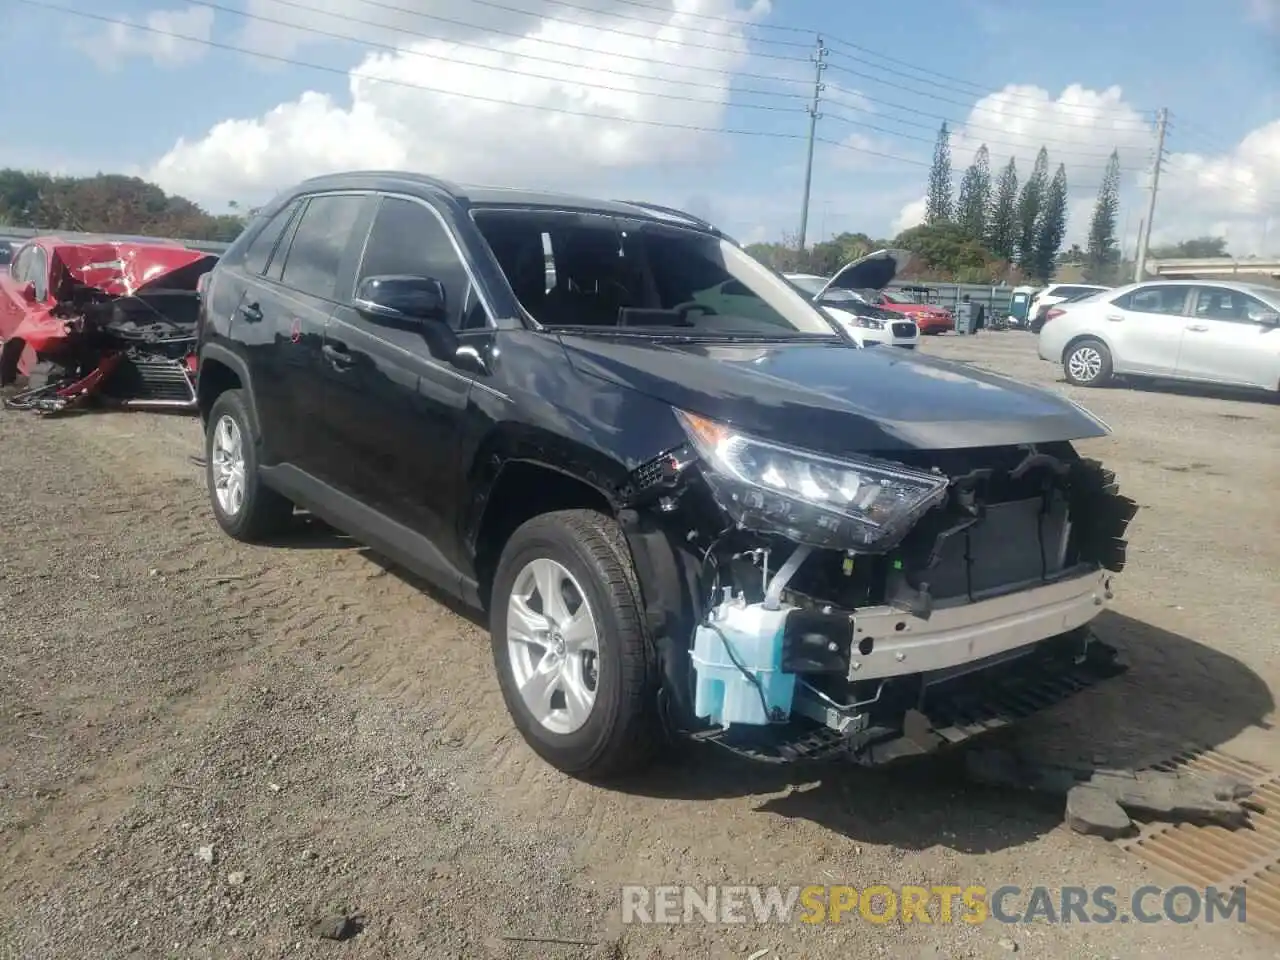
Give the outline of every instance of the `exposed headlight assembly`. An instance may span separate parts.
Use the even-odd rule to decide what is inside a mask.
[[[704,476],[716,498],[737,524],[763,532],[777,533],[795,541],[822,548],[850,549],[871,553],[887,551],[897,544],[925,512],[946,499],[949,478],[869,458],[833,458],[751,437],[722,423],[677,409],[677,417],[704,461]]]

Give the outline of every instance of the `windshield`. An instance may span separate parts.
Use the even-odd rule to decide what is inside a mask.
[[[525,311],[547,327],[583,327],[716,336],[795,337],[839,337],[829,320],[803,294],[729,242],[711,235],[651,221],[599,214],[481,207],[472,215]]]
[[[885,302],[897,304],[906,304],[914,301],[908,300],[899,295],[893,295],[886,292],[882,292],[881,295]]]

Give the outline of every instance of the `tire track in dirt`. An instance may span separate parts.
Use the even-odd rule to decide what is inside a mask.
[[[813,777],[783,775],[704,750],[657,769],[625,793],[590,787],[563,777],[536,758],[510,726],[495,680],[485,632],[351,546],[322,547],[323,533],[280,548],[246,547],[221,536],[210,516],[200,472],[185,459],[198,450],[198,432],[171,419],[152,430],[144,416],[41,423],[16,430],[44,470],[66,470],[68,444],[94,452],[100,473],[85,472],[85,483],[119,501],[148,488],[134,518],[68,506],[61,494],[36,494],[18,514],[23,530],[43,530],[35,505],[61,512],[55,542],[64,554],[79,549],[68,523],[104,532],[147,525],[140,555],[116,554],[121,573],[168,589],[171,602],[130,593],[128,608],[164,621],[165,612],[219,625],[216,650],[194,669],[162,646],[174,631],[153,626],[156,661],[175,678],[153,692],[168,728],[190,727],[188,736],[155,741],[116,761],[119,781],[99,781],[105,791],[139,791],[162,812],[155,843],[189,847],[197,839],[181,823],[213,822],[229,857],[247,856],[291,866],[305,847],[321,847],[330,880],[305,883],[308,898],[355,891],[383,917],[400,915],[351,945],[371,956],[503,955],[513,950],[490,942],[503,919],[476,905],[487,888],[528,908],[506,919],[528,931],[551,915],[579,918],[573,934],[615,923],[616,885],[623,882],[963,882],[966,878],[1031,883],[1053,876],[1071,882],[1133,875],[1058,834],[1042,835],[1054,820],[1020,801],[964,790],[940,797],[933,786],[850,772]],[[863,927],[838,930],[628,930],[626,956],[647,956],[661,944],[672,957],[743,956],[769,942],[803,956],[913,955],[932,939],[983,956],[1003,931]],[[268,942],[292,943],[282,924],[215,906],[217,884],[190,894],[208,927],[195,941],[223,932],[209,916],[247,925]],[[422,905],[422,897],[447,898],[455,886],[474,900],[450,899],[454,922],[469,921],[479,933],[455,942],[445,919]],[[1229,929],[1195,944],[1198,956],[1255,956]],[[289,889],[297,874],[287,872],[257,905],[295,913],[304,898]],[[1085,943],[1060,927],[1038,956],[1084,956]],[[1133,945],[1186,950],[1186,933],[1163,926]],[[392,859],[405,849],[449,864],[440,877]],[[260,781],[274,768],[287,772],[283,809]],[[155,782],[174,778],[199,789],[165,793],[157,801]],[[468,785],[469,816],[447,784],[450,776]],[[154,874],[174,866],[157,857],[136,862]],[[126,626],[117,625],[111,648],[127,647]],[[58,861],[70,846],[43,850],[44,863]],[[521,837],[546,837],[546,846],[530,848]],[[187,765],[156,757],[173,748]],[[361,855],[360,846],[377,850],[385,863]],[[529,856],[553,879],[544,881]],[[352,742],[369,752],[352,756]]]

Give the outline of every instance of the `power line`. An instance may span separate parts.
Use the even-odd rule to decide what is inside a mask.
[[[830,67],[834,70],[919,96],[925,96],[940,101],[963,107],[973,112],[993,113],[1017,119],[1036,120],[1044,120],[1043,114],[1036,116],[1013,113],[949,98],[927,91],[922,91],[886,80],[876,75],[856,70],[833,62]],[[1063,109],[1074,105],[1069,104],[1063,105],[1051,101],[1039,103],[1041,108]],[[1059,122],[1066,126],[1095,126],[1081,121],[1070,123],[1060,117]],[[1132,130],[1146,129],[1142,126],[1131,126]],[[1130,123],[1138,123],[1132,118],[1128,118]]]
[[[312,27],[295,24],[203,0],[196,0],[200,5],[226,13],[334,39],[349,40],[347,35]],[[505,66],[479,63],[433,54],[429,58],[471,66],[479,69],[496,70],[536,79],[556,82],[564,79]],[[343,21],[367,26],[382,27],[377,24],[347,15],[326,11],[320,11],[298,0],[274,0],[274,2],[311,13],[319,13]],[[712,99],[646,91],[627,91],[635,95],[698,103],[720,103],[724,101]],[[455,41],[436,35],[407,30],[399,30],[409,35],[486,50],[492,49],[480,44]],[[429,55],[387,44],[363,40],[364,45],[412,56],[425,57]],[[750,95],[780,96],[787,98],[799,98],[801,94],[772,91],[738,89],[738,93]],[[794,108],[738,102],[735,106],[747,109],[781,112],[786,112]],[[868,124],[863,124],[871,129],[906,139],[924,139],[891,131]],[[647,80],[652,79],[646,75],[607,70],[601,72]],[[585,81],[574,81],[588,88],[611,90],[617,89],[604,84],[596,84]],[[526,54],[528,58],[563,66],[563,62],[552,58]],[[886,103],[886,105],[957,123],[952,119]],[[473,0],[477,2],[507,10],[517,9],[491,0]],[[1019,149],[1029,148],[1029,145],[988,139],[992,143],[999,143]],[[376,5],[390,7],[398,11],[404,9],[372,0],[365,0]],[[851,104],[840,102],[842,106],[864,112],[871,112]],[[1071,143],[1052,138],[1040,138],[1044,142]],[[924,127],[909,121],[893,119],[893,122]],[[1089,154],[1098,159],[1104,159],[1110,155],[1104,154]],[[671,81],[667,82],[697,85],[692,81]],[[711,88],[710,84],[701,84],[702,89]],[[848,123],[856,123],[848,118],[841,118]],[[973,129],[982,129],[973,125],[964,125]],[[626,36],[640,36],[629,32]],[[873,102],[878,102],[868,97]]]
[[[524,103],[478,94],[457,92],[389,78],[364,76],[365,81],[469,100],[617,123],[727,135],[793,140],[807,139],[804,134],[762,130],[750,130],[676,123],[667,121],[609,115],[542,104]],[[139,30],[148,33],[265,60],[347,77],[351,74],[346,69],[309,62],[181,33],[37,0],[13,0],[18,3],[106,24]],[[912,165],[928,165],[914,160],[817,137],[819,142],[841,149]]]
[[[969,134],[968,138],[986,145],[1006,146],[1018,150],[1035,150],[1047,143],[1064,142],[1046,138],[1039,138],[1027,133],[1025,142],[1017,143]],[[848,124],[879,132],[886,135],[931,144],[936,143],[936,137],[926,137],[885,129],[874,124],[833,113],[832,118]],[[1100,160],[1109,160],[1110,153],[1058,151],[1054,154],[1072,161],[1070,165],[1075,169],[1085,169],[1106,170],[1106,164],[1077,163],[1073,158]],[[924,129],[931,129],[922,124],[895,118],[885,118],[891,122],[909,125]],[[841,101],[831,101],[842,107],[857,110],[863,109]],[[1135,168],[1122,168],[1125,172],[1140,172]],[[966,132],[979,128],[961,125]],[[878,115],[872,111],[864,110],[874,116]]]
[[[322,11],[296,0],[274,0],[280,4],[346,21],[424,39],[492,53],[493,47],[480,43],[450,38],[437,34],[378,24],[341,14]],[[592,67],[595,72],[634,79],[707,89],[715,85],[704,81],[684,80],[602,67]],[[262,20],[296,30],[334,36],[326,31],[248,13],[244,11],[195,0],[200,5],[223,10],[245,18]],[[735,72],[733,77],[762,80],[774,83],[806,83],[802,78],[779,77],[775,75]],[[738,88],[738,93],[806,100],[809,94],[802,92],[789,93],[775,90],[751,90]],[[519,58],[561,66],[567,65],[563,59],[521,51]],[[593,48],[536,38],[540,42],[580,52],[599,52]],[[632,55],[612,54],[645,63],[669,67],[671,62]],[[719,68],[685,64],[680,69],[725,75]],[[445,20],[449,23],[476,29],[478,25],[455,20]],[[490,30],[504,36],[524,38],[523,34]],[[426,14],[414,14],[431,19],[442,19]],[[483,66],[467,61],[453,61],[474,66]],[[344,34],[339,38],[351,42],[351,37]],[[431,58],[448,60],[433,53]],[[391,47],[398,52],[407,52],[398,47]]]
[[[246,12],[242,10],[205,0],[194,0],[198,5],[250,20],[281,26],[328,38],[352,42],[362,46],[431,61],[442,61],[474,68],[553,82],[566,82],[566,78],[523,70],[502,64],[488,64],[456,59],[452,57],[406,49],[393,44],[367,40],[351,40],[350,35],[308,26],[296,25],[285,21]],[[641,90],[622,90],[615,86],[574,79],[573,84],[587,88],[627,93],[633,95],[696,103],[723,105],[725,100]],[[801,108],[799,104],[792,106],[746,103],[735,103],[734,107],[766,111],[798,113]],[[333,13],[326,15],[361,25],[370,25],[365,21],[340,14]],[[309,10],[313,9],[295,0],[273,0],[277,3]],[[536,58],[564,67],[571,65],[548,58]],[[650,79],[643,74],[620,74],[641,79]],[[712,89],[715,85],[701,84],[703,89]]]
[[[950,84],[958,84],[971,88],[977,95],[988,96],[993,91],[973,81],[921,67],[913,63],[888,56],[876,50],[837,38],[832,38],[836,46],[845,46],[858,51],[864,55],[909,68],[914,71],[946,81]],[[1029,103],[1042,104],[1040,100],[1022,94],[1004,93],[1005,97],[1012,100],[1025,100]],[[1116,108],[1102,108],[1103,112],[1112,111],[1129,119],[1127,110]],[[833,52],[838,56],[845,56],[858,62],[862,62],[852,55],[834,48]],[[935,86],[942,85],[900,73],[898,75]],[[1061,110],[1070,107],[1079,107],[1086,110],[1094,109],[1074,104],[1059,105]],[[879,67],[874,62],[866,66]]]
[[[966,132],[971,131],[986,131],[1009,135],[1021,135],[996,128],[971,123],[951,117],[917,109],[859,94],[864,99],[871,103],[878,104],[947,123]],[[880,116],[879,112],[839,99],[834,98],[832,102],[843,108],[873,115]],[[990,144],[997,143],[1018,148],[1025,148],[1026,144],[1016,144],[1006,141],[1000,141],[973,134],[970,139]],[[1078,141],[1047,137],[1034,137],[1037,144],[1064,144],[1073,145]],[[893,117],[885,117],[892,122],[932,130],[932,126]],[[1109,154],[1088,154],[1097,158],[1109,158]]]
[[[680,11],[680,16],[700,20],[784,32],[815,35],[816,31],[810,28],[806,28],[772,24],[758,23],[749,19],[733,18],[715,15]],[[615,2],[660,13],[670,14],[674,11],[670,5],[662,6],[657,6],[637,0],[613,0]],[[805,43],[806,48],[811,44]]]
[[[587,25],[568,20],[560,20],[559,22],[575,26],[586,26],[590,29],[653,42],[672,43],[686,48],[705,49],[725,53],[738,52],[721,45],[705,44],[633,33],[596,25]],[[481,29],[477,24],[464,20],[427,13],[379,0],[361,0],[367,5],[399,14],[416,17],[471,29]],[[599,49],[590,47],[549,40],[511,30],[485,26],[486,32],[532,42],[543,43],[590,53],[598,53]],[[807,64],[807,58],[792,55],[765,53],[756,53],[752,56],[781,61]],[[529,11],[502,5],[492,0],[473,0],[471,1],[530,16]],[[666,61],[627,54],[611,52],[611,56],[651,63],[666,63]],[[341,17],[392,31],[398,29],[384,24],[374,24],[354,18]],[[339,15],[304,6],[309,12],[332,16]]]
[[[671,20],[653,20],[634,16],[605,9],[591,7],[565,0],[543,0],[543,2],[593,15],[602,15],[616,18],[626,22],[666,27],[671,25]],[[781,40],[765,38],[753,38],[754,42],[805,49],[812,48],[812,41],[790,40]],[[520,8],[508,6],[491,0],[471,0],[471,2],[516,13],[537,17],[535,12]],[[722,30],[715,30],[704,27],[681,25],[680,30],[704,35],[724,37],[728,35]],[[772,26],[748,21],[729,20],[722,23],[747,28]],[[671,8],[662,9],[647,7],[655,12],[675,13]],[[789,28],[798,32],[813,33],[802,28]],[[695,15],[680,11],[680,16],[685,17]]]

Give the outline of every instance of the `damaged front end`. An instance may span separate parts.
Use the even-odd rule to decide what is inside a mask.
[[[51,249],[51,301],[35,304],[0,347],[0,387],[19,389],[5,399],[5,407],[55,415],[96,401],[123,408],[195,410],[196,336],[201,280],[216,264],[216,256],[174,245],[111,242],[91,244],[54,244]]]
[[[633,542],[663,679],[662,710],[672,731],[715,742],[756,759],[779,762],[842,756],[870,765],[933,750],[1022,718],[1122,670],[1112,649],[1094,638],[1088,625],[1112,597],[1111,576],[1125,566],[1126,529],[1138,506],[1119,494],[1112,474],[1065,442],[898,453],[893,459],[829,457],[744,435],[723,424],[681,412],[689,443],[636,470],[623,519]]]

